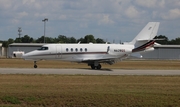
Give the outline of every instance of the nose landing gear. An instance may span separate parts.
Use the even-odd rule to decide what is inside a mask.
[[[34,61],[34,68],[37,68],[38,67],[36,61]]]

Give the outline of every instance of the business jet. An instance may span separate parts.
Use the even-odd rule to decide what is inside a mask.
[[[58,60],[76,62],[81,63],[85,63],[93,69],[101,69],[101,63],[106,63],[111,65],[118,61],[131,55],[132,53],[152,51],[154,50],[154,46],[155,40],[153,39],[157,34],[160,22],[149,22],[134,39],[130,42],[122,44],[106,44],[108,43],[102,44],[92,44],[94,43],[83,44],[79,43],[75,44],[48,44],[44,45],[39,49],[30,52],[23,55],[22,57],[26,60],[33,60],[34,62],[34,68],[37,68],[37,61],[46,60]]]

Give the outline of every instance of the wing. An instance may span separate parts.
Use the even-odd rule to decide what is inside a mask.
[[[102,63],[106,63],[111,65],[117,62],[118,61],[122,60],[124,58],[130,56],[127,54],[125,55],[120,57],[114,56],[103,58],[84,58],[81,62],[90,64],[96,62]]]

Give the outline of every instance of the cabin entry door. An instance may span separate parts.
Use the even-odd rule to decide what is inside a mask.
[[[62,56],[62,47],[60,46],[56,46],[56,58],[61,58]]]

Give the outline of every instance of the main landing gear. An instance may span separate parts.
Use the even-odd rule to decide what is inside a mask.
[[[93,63],[91,66],[91,69],[99,69],[97,70],[101,69],[101,65],[99,63],[98,66],[95,66]]]
[[[36,61],[34,61],[34,68],[37,68],[38,67]]]
[[[91,68],[91,69],[95,69],[100,70],[101,68],[101,64],[97,63],[99,64],[93,63],[95,64],[87,64],[92,67]]]

